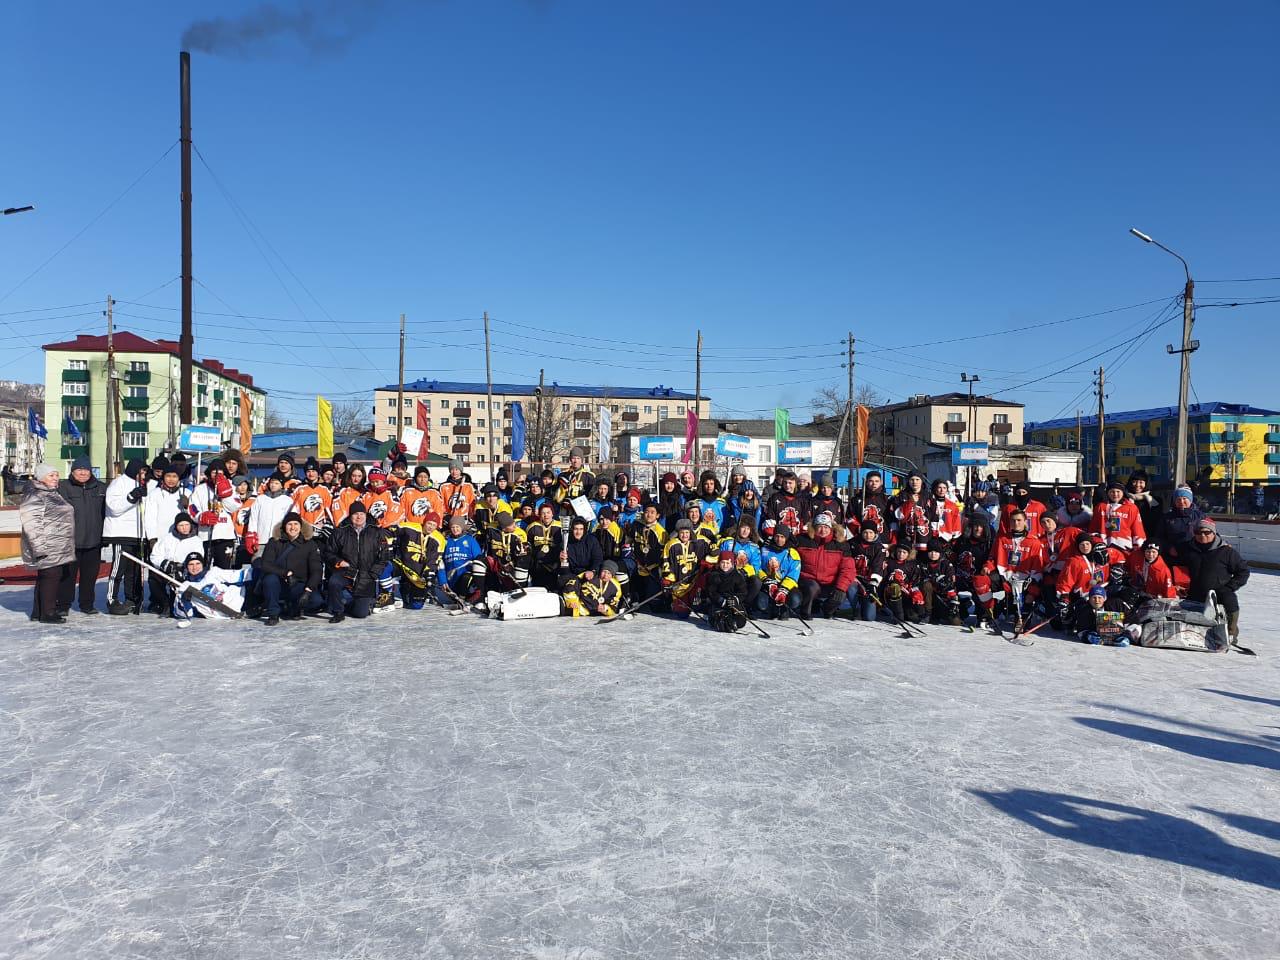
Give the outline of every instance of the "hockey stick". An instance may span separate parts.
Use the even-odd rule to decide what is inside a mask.
[[[701,568],[696,566],[684,577],[669,585],[665,585],[656,593],[644,600],[634,604],[611,616],[594,621],[599,625],[613,622],[619,619],[629,619],[634,612],[679,586],[690,581],[700,572]]]
[[[189,591],[193,593],[193,601],[206,605],[232,619],[241,619],[244,615],[242,611],[238,611],[223,603],[204,594],[197,589],[195,584],[188,581],[179,581],[127,551],[122,550],[121,555],[131,560],[155,574],[175,587],[180,594]]]
[[[1016,619],[1012,631],[1007,631],[1003,626],[998,626],[1000,636],[1007,641],[1022,646],[1032,646],[1034,641],[1022,639],[1026,633],[1023,606],[1023,598],[1029,577],[1011,577],[1006,579],[1013,594],[1016,610]],[[1045,621],[1037,625],[1037,629],[1049,621]]]
[[[797,620],[798,620],[804,629],[801,632],[800,636],[811,636],[815,633],[810,622],[801,617],[797,614],[791,614]]]
[[[741,611],[747,622],[753,626],[758,631],[761,639],[770,639],[771,635],[766,631],[754,620],[743,611]]]

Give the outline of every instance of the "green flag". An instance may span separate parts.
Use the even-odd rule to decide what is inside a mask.
[[[789,440],[789,428],[790,426],[788,410],[783,408],[775,408],[775,441],[779,444]]]

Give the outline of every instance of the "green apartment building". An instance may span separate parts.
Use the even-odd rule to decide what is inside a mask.
[[[108,384],[106,336],[81,335],[70,341],[45,345],[45,422],[48,432],[45,457],[50,463],[69,462],[86,453],[100,476],[107,477],[112,472],[106,468]],[[128,332],[114,334],[115,363],[119,384],[122,448],[118,460],[151,459],[177,436],[184,424],[180,422],[180,355],[177,341],[150,340]],[[239,445],[241,395],[247,395],[252,405],[251,422],[253,435],[264,431],[266,392],[254,386],[252,377],[207,358],[193,363],[193,423],[221,428],[224,442]],[[79,445],[63,431],[64,417],[68,414],[83,438]]]

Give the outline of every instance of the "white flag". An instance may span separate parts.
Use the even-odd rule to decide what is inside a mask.
[[[599,440],[598,459],[601,464],[610,462],[611,430],[611,417],[609,409],[601,404],[598,408],[599,414],[599,426],[598,430]]]

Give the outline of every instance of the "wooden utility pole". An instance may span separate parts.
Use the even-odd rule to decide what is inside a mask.
[[[403,411],[405,364],[405,316],[403,312],[400,316],[399,339],[399,378],[397,398],[396,435],[397,444],[402,441],[404,416]]]
[[[487,414],[492,414],[493,400],[490,354],[490,341],[489,318],[486,310],[483,315],[485,347],[485,355],[487,390]],[[488,436],[490,430],[486,429],[487,447],[485,463],[492,466],[493,460],[493,451],[492,438]],[[489,416],[485,416],[487,429],[492,421]]]
[[[1105,372],[1104,367],[1100,366],[1097,372],[1098,422],[1097,426],[1098,452],[1097,462],[1098,466],[1098,484],[1106,483],[1105,415]]]
[[[846,490],[846,499],[851,498],[854,484],[853,478],[856,464],[857,414],[854,396],[854,346],[855,342],[852,332],[848,332],[847,353],[848,424],[849,432],[848,450],[849,454],[849,469],[848,484]]]
[[[1081,455],[1081,464],[1079,474],[1077,479],[1077,483],[1083,485],[1085,477],[1085,469],[1083,461],[1082,430],[1082,410],[1078,408],[1077,413],[1077,420],[1075,436],[1076,449]]]
[[[691,460],[694,465],[695,470],[699,462],[700,448],[701,391],[700,387],[701,379],[701,365],[702,335],[700,330],[697,331],[695,366],[695,405],[694,410],[698,425],[693,441],[694,445],[694,450],[691,456]]]
[[[536,462],[543,462],[542,443],[543,421],[543,400],[545,376],[545,370],[540,368],[538,385],[536,396],[535,426],[530,459],[531,467]]]
[[[180,54],[180,146],[181,163],[180,182],[181,243],[181,328],[179,344],[180,364],[180,415],[183,426],[191,424],[193,416],[193,381],[192,217],[190,82],[190,56],[183,50]]]
[[[103,476],[110,479],[115,477],[114,465],[122,454],[122,438],[119,397],[119,377],[115,363],[113,332],[113,309],[114,301],[109,294],[106,301],[107,335],[107,371],[106,438],[105,463]]]

